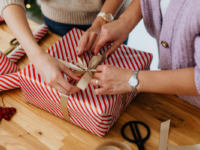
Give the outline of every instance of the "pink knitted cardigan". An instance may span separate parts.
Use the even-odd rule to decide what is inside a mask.
[[[142,13],[145,25],[146,28],[150,35],[156,38],[159,50],[160,66],[161,69],[175,69],[191,67],[195,67],[195,76],[194,76],[196,87],[200,95],[200,0],[171,0],[169,5],[162,20],[160,5],[160,0],[140,0],[141,2]],[[178,95],[180,98],[197,107],[200,108],[200,96],[188,96]],[[161,41],[167,42],[170,48],[166,48],[161,45]]]

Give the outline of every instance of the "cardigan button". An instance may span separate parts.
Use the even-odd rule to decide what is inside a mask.
[[[161,45],[166,48],[169,48],[168,43],[164,41],[161,41]]]

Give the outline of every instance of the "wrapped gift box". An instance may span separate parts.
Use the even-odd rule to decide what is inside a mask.
[[[98,96],[94,94],[94,89],[98,87],[93,86],[89,83],[86,89],[74,94],[69,95],[67,105],[67,109],[70,120],[70,122],[87,130],[101,137],[105,136],[105,135],[113,125],[119,117],[121,112],[123,108],[127,107],[134,98],[136,94],[134,93],[127,93],[125,104],[123,102],[124,95],[120,94],[116,95],[102,95]],[[29,65],[19,72],[19,78],[22,90],[26,101],[43,109],[59,117],[64,119],[63,112],[60,105],[61,99],[61,93],[53,88],[47,85],[35,69],[33,64],[29,64]],[[108,64],[119,67],[124,68],[135,70],[148,70],[152,59],[152,54],[140,51],[135,50],[124,45],[121,45],[109,58],[105,60],[102,64]],[[70,61],[73,60],[77,62],[76,48],[83,31],[77,29],[73,29],[67,34],[63,37],[47,50],[47,53],[58,59],[69,62],[74,63]],[[92,56],[92,52],[84,53],[84,58],[88,64]],[[101,54],[107,50],[107,47],[103,47],[100,52]],[[64,76],[67,81],[67,77],[65,74]]]

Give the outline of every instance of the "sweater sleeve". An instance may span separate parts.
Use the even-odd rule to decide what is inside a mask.
[[[200,94],[200,35],[196,37],[195,40],[195,44],[194,42],[195,49],[194,58],[196,63],[195,70],[195,82],[198,93]]]
[[[25,11],[26,9],[25,10],[24,0],[0,0],[0,14],[3,18],[3,13],[2,13],[5,7],[9,5],[13,4],[21,6]]]

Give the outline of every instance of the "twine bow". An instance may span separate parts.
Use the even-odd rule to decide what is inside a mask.
[[[86,87],[93,77],[93,75],[96,71],[96,69],[94,69],[106,59],[105,54],[104,52],[103,55],[101,55],[93,56],[89,62],[89,63],[88,67],[87,64],[84,58],[82,57],[78,57],[78,62],[75,61],[68,58],[70,61],[75,62],[73,63],[77,65],[74,65],[68,62],[58,59],[61,63],[62,63],[67,67],[72,69],[74,70],[72,70],[74,74],[78,76],[82,76],[82,77],[76,84],[77,87],[83,90],[85,90]]]

